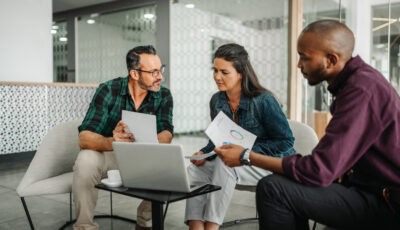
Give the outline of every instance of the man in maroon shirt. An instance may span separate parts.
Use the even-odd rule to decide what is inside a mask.
[[[298,154],[282,158],[276,158],[250,152],[250,164],[276,172],[258,182],[256,197],[259,216],[260,229],[308,229],[308,219],[312,219],[329,226],[340,229],[400,229],[400,97],[383,76],[367,64],[358,56],[352,57],[354,45],[354,35],[344,24],[330,20],[321,20],[308,25],[302,32],[298,40],[298,51],[300,58],[298,65],[310,85],[315,85],[324,81],[328,81],[328,88],[334,99],[331,108],[332,118],[326,129],[326,134],[313,150],[311,155],[302,156]],[[234,145],[226,145],[214,150],[229,167],[240,166],[240,157],[244,147]],[[347,183],[333,183],[334,181],[345,182]]]

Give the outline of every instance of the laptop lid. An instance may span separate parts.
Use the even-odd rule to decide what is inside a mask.
[[[169,144],[135,143],[121,142],[114,142],[112,143],[121,176],[123,185],[127,187],[167,191],[186,192],[191,192],[190,184],[184,161],[183,149],[181,145]]]

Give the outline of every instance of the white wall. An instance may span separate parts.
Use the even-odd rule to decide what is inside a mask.
[[[47,82],[52,82],[52,37],[50,32],[52,23],[52,0],[1,0],[0,5],[0,29],[1,33],[0,40],[0,81]]]
[[[348,0],[346,6],[346,25],[353,31],[355,38],[355,48],[353,54],[353,56],[359,55],[366,62],[370,63],[371,57],[371,49],[372,45],[371,36],[372,35],[371,28],[371,0]]]

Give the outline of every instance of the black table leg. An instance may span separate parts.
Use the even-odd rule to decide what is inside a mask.
[[[152,229],[155,230],[164,230],[163,212],[163,203],[152,201]]]

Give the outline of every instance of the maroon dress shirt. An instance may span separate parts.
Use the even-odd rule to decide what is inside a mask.
[[[334,99],[330,109],[333,116],[326,129],[326,134],[313,150],[311,155],[303,156],[298,154],[285,157],[283,161],[283,168],[286,175],[303,184],[315,186],[328,186],[336,179],[350,170],[353,172],[349,179],[353,184],[375,188],[380,188],[388,186],[400,189],[400,97],[386,79],[376,70],[364,62],[360,57],[356,56],[349,61],[341,72],[328,88]]]

